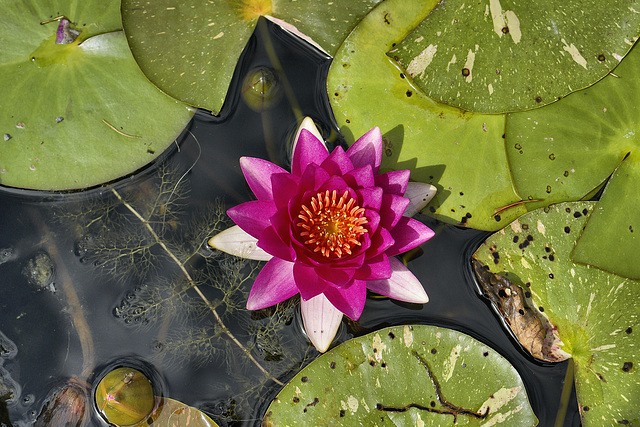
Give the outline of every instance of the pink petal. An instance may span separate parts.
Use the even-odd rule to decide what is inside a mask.
[[[296,260],[295,252],[288,243],[283,242],[281,238],[276,233],[273,227],[269,227],[259,236],[257,246],[266,252],[278,258],[291,262]]]
[[[368,164],[372,166],[374,174],[378,174],[381,162],[382,150],[382,136],[379,128],[375,127],[362,136],[348,149],[347,153],[353,164],[354,168],[362,167]]]
[[[264,201],[258,200],[243,203],[231,208],[227,212],[228,216],[239,226],[245,231],[254,237],[259,238],[263,231],[271,225],[269,218],[276,212],[275,204],[271,201]]]
[[[288,175],[288,172],[282,168],[264,159],[248,157],[240,157],[240,165],[246,180],[252,191],[259,200],[273,200],[273,193],[271,181],[271,176],[274,174],[278,174],[283,173]]]
[[[323,183],[327,181],[330,177],[329,173],[323,169],[318,166],[312,164],[308,165],[299,181],[299,188],[303,191],[317,191]]]
[[[341,147],[336,147],[327,159],[326,159],[319,165],[324,169],[331,175],[342,175],[354,169],[354,167],[349,158]]]
[[[319,276],[313,267],[309,267],[299,262],[295,262],[293,269],[293,275],[300,293],[302,299],[307,300],[314,297],[323,292],[324,289],[331,286],[331,284]]]
[[[367,281],[367,288],[379,294],[401,301],[424,304],[429,301],[428,297],[421,283],[407,268],[402,262],[395,258],[389,258],[392,270],[390,279],[375,281]]]
[[[370,248],[367,252],[367,257],[372,258],[386,252],[388,248],[392,247],[395,242],[391,234],[388,230],[384,228],[380,228],[378,232],[374,234]]]
[[[405,195],[403,196],[411,200],[403,215],[408,217],[412,217],[423,209],[433,198],[438,190],[434,185],[418,182],[409,182],[406,189]]]
[[[353,320],[358,320],[363,310],[366,299],[366,281],[354,280],[352,285],[346,288],[342,287],[328,286],[324,289],[323,293],[336,308]]]
[[[291,153],[294,153],[300,136],[301,132],[306,129],[308,131],[313,135],[320,141],[324,143],[323,137],[315,125],[315,124],[311,118],[307,116],[303,119],[298,128],[294,139],[294,143],[292,148]]]
[[[322,141],[315,137],[312,133],[305,129],[303,129],[300,134],[293,153],[292,164],[292,174],[301,177],[307,165],[311,163],[320,164],[329,156],[328,150]]]
[[[410,170],[401,170],[397,171],[393,171],[381,174],[375,176],[375,185],[383,188],[385,194],[389,194],[404,195],[406,190],[410,174]]]
[[[351,268],[341,269],[343,268],[337,268],[331,264],[327,264],[324,268],[322,267],[315,269],[316,273],[323,279],[327,281],[336,286],[342,287],[348,285],[354,277],[355,269]]]
[[[272,256],[257,246],[257,239],[244,231],[236,225],[221,232],[214,236],[208,241],[208,245],[213,248],[239,257],[261,261],[266,261],[271,260]]]
[[[381,254],[373,258],[367,260],[365,264],[355,272],[354,278],[357,279],[367,281],[388,279],[392,273],[389,259],[383,252]]]
[[[410,202],[408,198],[391,194],[385,194],[382,198],[382,205],[380,209],[381,223],[382,227],[389,229],[394,228],[402,216]]]
[[[344,174],[344,179],[351,187],[356,188],[366,188],[375,186],[375,181],[371,165],[366,165],[360,168],[354,169]]]
[[[383,190],[379,187],[375,187],[371,188],[362,188],[355,191],[361,201],[359,205],[361,207],[374,210],[379,211],[381,207],[383,198]]]
[[[287,208],[289,201],[298,191],[298,183],[293,175],[288,173],[286,174],[276,174],[272,175],[271,180],[272,188],[276,189],[273,195],[273,199],[277,208]]]
[[[324,352],[328,349],[336,334],[341,323],[343,314],[333,306],[329,300],[323,295],[319,295],[308,300],[301,300],[301,310],[303,321],[305,331],[310,340],[319,352]]]
[[[297,294],[298,289],[293,278],[293,263],[282,260],[278,258],[272,258],[262,269],[256,278],[247,301],[247,309],[252,310],[256,310],[271,306],[283,301]]]
[[[433,237],[435,233],[430,228],[418,221],[407,217],[402,217],[391,231],[391,235],[395,241],[394,245],[387,250],[387,255],[390,256],[405,252],[418,246]]]

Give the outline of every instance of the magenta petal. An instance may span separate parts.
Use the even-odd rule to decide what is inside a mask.
[[[374,235],[370,249],[367,252],[367,257],[372,258],[377,256],[383,253],[393,246],[395,242],[391,234],[388,230],[384,228],[380,228],[378,232]]]
[[[377,256],[367,260],[360,269],[357,270],[354,276],[355,279],[367,281],[372,280],[377,280],[388,279],[391,275],[391,268],[389,258],[383,253]]]
[[[407,268],[402,262],[395,258],[390,258],[392,272],[390,278],[383,280],[367,282],[367,288],[379,294],[401,301],[416,303],[427,303],[429,299],[422,285],[419,281]]]
[[[391,194],[385,194],[382,198],[382,205],[380,209],[381,223],[382,227],[389,229],[394,228],[402,216],[410,202],[408,198]]]
[[[366,281],[354,280],[352,285],[344,288],[329,286],[322,292],[336,308],[353,320],[358,320],[363,310],[366,299]]]
[[[302,299],[307,300],[323,292],[324,289],[331,286],[330,283],[320,277],[316,272],[314,268],[304,265],[299,262],[295,262],[293,269],[293,274]]]
[[[324,352],[328,349],[336,334],[341,323],[343,313],[336,309],[331,303],[322,293],[308,300],[301,300],[301,311],[305,331],[310,340],[319,352]]]
[[[383,192],[381,188],[377,187],[371,188],[364,188],[356,190],[360,202],[359,206],[364,208],[371,209],[375,211],[379,211],[381,207],[383,198]]]
[[[296,256],[295,252],[288,243],[283,242],[281,238],[276,233],[273,227],[267,227],[258,239],[257,246],[266,252],[278,258],[291,262],[296,261]]]
[[[391,235],[395,241],[394,245],[387,250],[387,255],[390,256],[396,255],[407,251],[418,246],[433,237],[434,233],[430,228],[418,221],[411,218],[402,217],[391,231]]]
[[[298,183],[292,174],[286,173],[288,174],[274,174],[271,178],[272,188],[276,189],[273,195],[273,199],[277,207],[286,209],[290,199],[296,195],[298,188]]]
[[[341,147],[336,147],[327,159],[326,159],[321,163],[321,167],[325,170],[332,175],[342,175],[354,169],[353,165],[349,158]]]
[[[271,201],[263,201],[259,200],[255,201],[246,202],[231,208],[227,212],[228,216],[242,229],[254,237],[259,238],[263,231],[271,225],[269,219],[276,211],[275,204]]]
[[[294,151],[292,161],[292,174],[296,176],[302,176],[303,173],[308,164],[314,163],[320,165],[329,155],[327,149],[323,142],[319,141],[312,133],[305,129],[304,128],[301,132]]]
[[[375,181],[371,165],[366,165],[360,168],[354,169],[343,175],[343,177],[350,186],[354,188],[366,188],[375,186]]]
[[[314,191],[318,190],[323,183],[327,181],[330,177],[329,173],[320,167],[312,164],[307,166],[301,178],[300,177],[299,188],[303,191]]]
[[[351,282],[354,276],[355,269],[350,268],[344,269],[340,268],[336,268],[330,264],[325,267],[316,268],[315,270],[320,277],[325,280],[336,286],[343,287]]]
[[[271,258],[262,269],[256,278],[247,301],[247,309],[252,310],[256,310],[271,306],[281,302],[297,294],[298,290],[293,277],[293,263],[276,258]]]
[[[397,171],[393,171],[378,175],[375,176],[375,185],[383,188],[385,194],[395,194],[401,196],[405,194],[410,174],[410,170],[401,170]]]
[[[368,164],[372,166],[374,174],[378,174],[379,168],[381,163],[382,149],[382,136],[379,128],[375,127],[362,136],[348,149],[347,153],[353,164],[354,168],[362,167]]]
[[[280,173],[288,174],[288,172],[282,168],[264,159],[248,157],[242,157],[240,160],[240,165],[246,180],[252,191],[259,200],[266,200],[273,199],[273,192],[271,182],[271,177],[273,174]]]

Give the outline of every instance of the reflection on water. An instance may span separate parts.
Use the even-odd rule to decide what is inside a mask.
[[[83,397],[107,371],[122,366],[137,368],[151,378],[155,393],[201,408],[221,425],[257,425],[268,404],[285,382],[317,354],[301,332],[295,300],[254,313],[243,308],[259,264],[210,251],[205,243],[212,234],[230,225],[224,209],[251,198],[237,161],[241,155],[261,157],[286,166],[288,145],[301,117],[310,115],[329,140],[339,144],[323,83],[330,60],[285,33],[269,26],[268,38],[279,58],[276,67],[264,48],[264,37],[252,37],[236,72],[230,95],[219,118],[199,111],[183,136],[156,164],[115,184],[78,193],[48,194],[7,189],[0,193],[0,290],[0,422],[26,425],[51,414],[52,408],[63,407],[77,415]],[[360,321],[341,329],[339,341],[383,326],[409,322],[436,324],[461,330],[497,349],[515,365],[524,381],[542,426],[554,422],[566,366],[537,363],[523,353],[495,317],[486,301],[480,299],[467,260],[486,233],[449,227],[421,216],[438,234],[423,246],[424,253],[410,264],[427,289],[431,302],[423,307],[370,297]],[[102,425],[91,402],[85,411],[90,425]],[[293,88],[294,97],[276,86],[286,84]],[[247,94],[241,96],[243,80]]]

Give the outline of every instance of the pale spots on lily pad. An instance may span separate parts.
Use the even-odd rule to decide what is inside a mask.
[[[523,388],[519,387],[507,388],[503,387],[496,392],[495,392],[483,403],[478,412],[481,413],[485,413],[489,409],[490,413],[494,413],[498,411],[505,405],[514,399]]]
[[[428,67],[437,51],[437,45],[429,44],[418,56],[414,58],[408,66],[406,70],[409,75],[413,78],[417,75],[423,76],[426,68]]]
[[[348,409],[353,413],[357,412],[359,405],[357,398],[352,395],[348,397],[347,402]]]
[[[561,41],[564,45],[563,50],[569,53],[574,61],[578,64],[587,69],[587,63],[585,58],[581,54],[577,47],[572,43],[570,46],[563,37]]]
[[[413,343],[413,335],[412,330],[410,326],[406,325],[403,329],[403,335],[406,348],[407,347],[411,347]]]
[[[383,357],[383,353],[387,348],[387,347],[382,341],[380,335],[376,333],[373,337],[372,342],[372,350],[374,354],[375,359],[379,362]]]
[[[446,383],[451,379],[457,362],[460,356],[460,351],[461,353],[462,346],[458,344],[452,349],[446,362],[445,361],[443,379]]]

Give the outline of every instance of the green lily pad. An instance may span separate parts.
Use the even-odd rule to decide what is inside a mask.
[[[516,370],[497,352],[472,338],[457,331],[433,326],[414,325],[389,327],[345,342],[317,359],[298,373],[269,406],[263,422],[264,426],[307,425],[313,426],[326,425],[359,426],[364,425],[430,425],[439,426],[459,424],[472,425],[495,425],[503,422],[507,425],[530,426],[537,425],[537,420],[529,404],[524,386]]]
[[[615,71],[615,75],[611,75],[589,88],[571,95],[556,103],[540,109],[509,115],[507,121],[507,151],[517,189],[524,198],[542,199],[544,204],[581,199],[608,178],[620,166],[611,179],[598,205],[597,214],[592,217],[583,236],[578,242],[573,260],[597,266],[612,272],[640,280],[640,263],[634,262],[636,253],[640,253],[640,200],[635,194],[640,184],[640,117],[637,103],[640,98],[640,86],[637,75],[640,65],[640,50],[634,48]]]
[[[189,0],[178,2],[171,0],[148,1],[136,0],[122,0],[123,23],[128,41],[139,65],[148,78],[165,92],[192,105],[210,110],[217,114],[221,109],[235,68],[241,53],[250,37],[260,16],[268,15],[284,21],[312,39],[329,54],[333,54],[348,33],[380,0],[336,0],[328,2],[319,2],[312,0],[299,0],[294,2],[282,0],[203,1]],[[277,69],[277,58],[270,58]]]
[[[379,126],[384,136],[385,148],[382,165],[383,169],[410,169],[412,180],[431,183],[438,187],[438,192],[428,208],[435,217],[448,222],[486,230],[496,230],[527,210],[522,206],[517,206],[501,215],[494,215],[496,209],[521,200],[513,186],[504,147],[505,115],[483,115],[465,112],[431,100],[412,84],[385,52],[430,12],[437,2],[413,2],[387,0],[370,13],[347,38],[337,53],[329,71],[328,92],[333,110],[342,132],[350,143],[374,126]]]
[[[584,426],[635,424],[640,422],[640,384],[637,349],[640,344],[640,332],[637,327],[640,310],[640,283],[590,266],[572,263],[571,251],[589,217],[598,209],[595,202],[577,202],[554,205],[547,209],[539,209],[524,215],[504,229],[490,237],[476,252],[475,257],[488,266],[493,272],[504,276],[530,293],[533,304],[557,328],[556,333],[561,341],[560,348],[573,358],[577,397]]]
[[[0,30],[0,38],[3,47],[0,51],[0,133],[5,136],[0,141],[0,183],[7,186],[49,190],[62,190],[82,188],[112,180],[132,172],[153,160],[174,141],[193,115],[193,110],[165,95],[148,82],[135,63],[120,27],[118,2],[91,1],[72,3],[54,0],[39,1],[37,6],[26,3],[1,0],[5,23]],[[64,15],[71,23],[68,29],[81,32],[74,41],[72,36],[64,45],[55,42],[60,21],[43,22]]]
[[[203,427],[218,427],[218,424],[213,421],[209,416],[197,409],[189,406],[181,402],[172,399],[157,397],[157,406],[153,413],[148,418],[141,422],[134,425],[134,427],[148,427],[149,425],[166,426]]]
[[[491,0],[487,2],[460,2],[444,1],[399,44],[388,53],[397,60],[425,93],[437,100],[474,112],[497,113],[535,108],[550,103],[572,92],[588,86],[607,75],[620,61],[629,50],[640,33],[640,2],[624,0],[601,1],[597,0],[568,0],[561,2],[517,2],[513,0]]]

